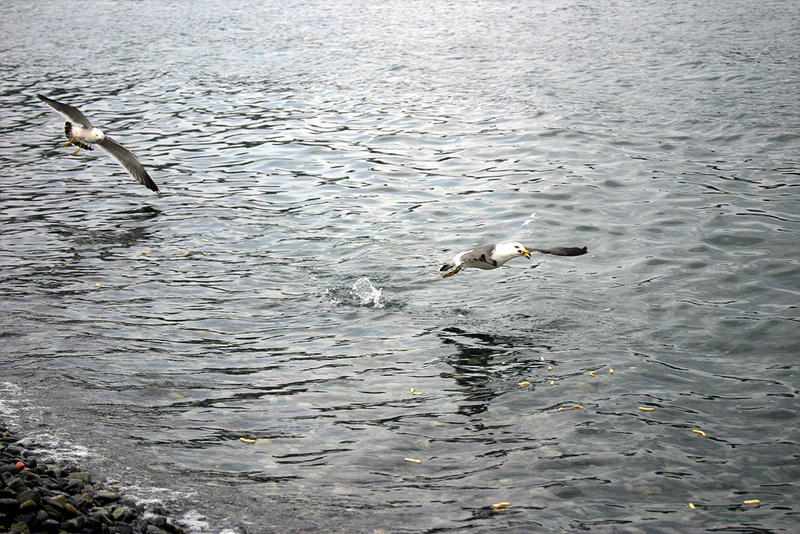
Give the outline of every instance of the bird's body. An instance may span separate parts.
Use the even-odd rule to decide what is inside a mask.
[[[454,275],[464,268],[476,268],[485,270],[496,269],[512,259],[521,256],[531,259],[530,252],[520,243],[513,242],[511,243],[503,243],[483,245],[457,254],[452,261],[445,264],[440,268],[440,272],[445,272],[444,277],[449,277]],[[561,247],[549,249],[531,249],[536,252],[566,256],[575,256],[587,253],[586,247]]]
[[[69,140],[64,146],[73,145],[79,148],[73,154],[77,154],[81,149],[92,150],[91,145],[95,145],[119,163],[132,176],[155,193],[160,191],[133,153],[106,135],[99,129],[94,127],[81,111],[72,106],[61,103],[41,95],[36,96],[60,115],[66,119],[65,128],[65,134]]]

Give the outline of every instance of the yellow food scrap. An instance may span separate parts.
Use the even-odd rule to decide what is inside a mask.
[[[573,405],[572,407],[577,410],[582,409],[584,409],[585,408],[581,405],[575,404],[577,405]]]
[[[522,387],[530,385],[531,383],[527,381],[523,381],[523,382],[518,383],[518,387]]]
[[[493,504],[492,507],[494,509],[502,509],[507,507],[511,505],[510,504],[509,502],[501,502],[499,503]]]
[[[743,501],[743,504],[747,505],[754,504],[760,504],[760,500],[756,499],[752,499],[754,500],[747,500]]]
[[[702,437],[706,437],[706,433],[701,430],[692,429],[692,432],[697,434],[701,436]]]
[[[543,361],[545,361],[545,357],[544,356],[540,356],[540,360]]]
[[[642,411],[653,411],[654,409],[655,408],[649,407],[641,407],[641,406],[637,408]]]
[[[610,369],[609,372],[610,374],[614,374],[614,370],[612,369]]]
[[[101,284],[97,283],[96,282],[95,287],[100,287],[100,285]]]
[[[564,410],[564,409],[563,407],[559,407],[557,411],[559,411],[559,412]]]
[[[239,438],[239,440],[245,443],[255,443],[256,440],[252,439],[244,438]]]
[[[550,371],[552,370],[552,366],[548,366],[547,370]]]
[[[554,381],[550,381],[550,386],[554,386],[555,384],[555,382]]]
[[[696,508],[696,507],[692,502],[688,503],[689,508],[693,510],[697,509]]]
[[[180,252],[179,255],[187,255],[190,253],[186,251],[183,252]]]
[[[410,388],[410,393],[414,393],[415,392],[415,388]]]
[[[421,462],[422,461],[418,459],[408,458],[404,458],[404,461],[414,463],[420,464]]]
[[[507,362],[503,361],[502,363],[501,361],[501,365],[506,365]]]
[[[596,371],[590,371],[589,374],[590,376],[594,377],[596,373],[594,372]]]
[[[150,253],[150,251],[142,251],[142,255],[146,255]]]

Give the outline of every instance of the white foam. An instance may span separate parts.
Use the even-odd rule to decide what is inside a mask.
[[[354,285],[351,291],[353,295],[361,301],[361,305],[367,305],[371,304],[376,308],[383,308],[385,303],[383,302],[382,295],[382,289],[375,288],[371,282],[367,277],[361,277]]]

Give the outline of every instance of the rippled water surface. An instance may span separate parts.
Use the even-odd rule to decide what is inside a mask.
[[[5,3],[0,24],[0,144],[2,417],[29,441],[71,455],[145,500],[159,500],[198,531],[217,532],[794,532],[800,519],[800,311],[800,5],[794,2],[466,1],[261,2],[99,1]],[[153,195],[102,153],[63,149],[63,121],[35,97],[38,92],[79,107],[101,128],[135,152],[164,193]],[[468,270],[443,280],[436,269],[461,249],[495,241],[521,241],[529,247],[588,246],[587,256],[520,258],[495,271]]]

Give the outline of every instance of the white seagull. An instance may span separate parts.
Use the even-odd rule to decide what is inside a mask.
[[[38,98],[49,106],[60,115],[66,119],[65,128],[65,133],[69,141],[62,146],[73,145],[79,147],[72,155],[77,155],[81,148],[92,151],[90,144],[94,144],[125,168],[129,174],[152,191],[159,193],[159,189],[139,162],[133,153],[106,135],[99,129],[94,127],[81,111],[72,106],[55,101],[37,93]]]
[[[530,259],[531,253],[525,246],[517,242],[508,243],[486,244],[457,254],[452,261],[445,264],[440,268],[440,272],[447,272],[442,276],[446,278],[454,275],[464,268],[476,268],[486,270],[498,268],[510,260],[520,256]],[[565,256],[575,256],[587,253],[587,247],[558,247],[549,249],[531,249],[535,252]]]

